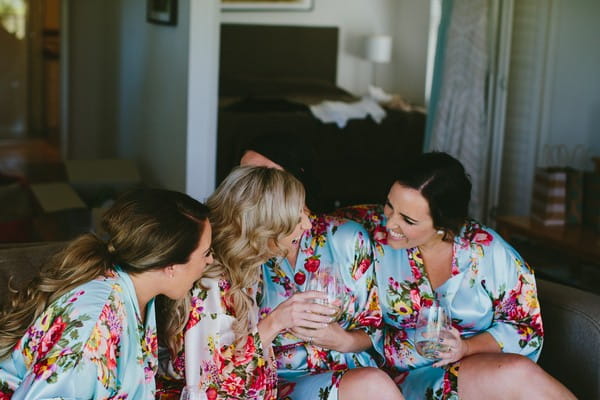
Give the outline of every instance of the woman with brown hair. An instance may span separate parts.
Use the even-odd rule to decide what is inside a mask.
[[[158,365],[154,298],[161,294],[173,299],[185,298],[193,284],[202,274],[206,265],[213,261],[211,251],[211,233],[207,207],[185,194],[160,189],[138,189],[124,195],[103,215],[102,226],[107,235],[106,241],[91,233],[83,235],[74,240],[44,268],[25,290],[15,293],[10,304],[0,315],[0,398],[38,399],[45,398],[126,399],[153,399],[155,394],[154,376]]]

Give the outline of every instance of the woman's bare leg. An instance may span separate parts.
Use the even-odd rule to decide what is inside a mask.
[[[390,377],[383,371],[379,369],[370,367],[351,369],[343,374],[338,390],[339,396],[339,400],[363,400],[371,397],[380,400],[403,400],[404,398],[399,389]]]
[[[461,361],[458,376],[458,392],[461,400],[480,399],[520,399],[535,400],[540,399],[547,400],[558,399],[562,400],[575,399],[573,394],[557,380],[547,373],[538,365],[526,357],[515,354],[499,353],[482,353],[467,357]]]

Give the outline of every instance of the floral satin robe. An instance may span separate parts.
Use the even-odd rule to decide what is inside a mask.
[[[381,339],[380,331],[381,319],[373,273],[373,259],[372,246],[367,233],[360,225],[352,221],[322,216],[320,217],[311,216],[312,229],[305,232],[301,239],[299,254],[295,266],[291,266],[286,259],[271,260],[263,265],[263,286],[259,294],[261,316],[265,315],[297,291],[306,291],[306,283],[311,272],[317,271],[321,264],[334,264],[342,267],[340,271],[349,299],[339,321],[345,330],[361,329],[367,332],[375,342]],[[276,357],[279,378],[278,395],[280,399],[337,399],[339,382],[344,372],[351,368],[378,365],[368,352],[352,353],[341,353],[306,343],[290,333],[281,333],[273,342]]]
[[[154,399],[155,391],[154,377],[157,365],[157,344],[154,299],[147,304],[145,324],[141,321],[137,298],[133,284],[127,273],[118,270],[73,289],[52,303],[27,330],[10,355],[0,361],[0,399],[90,399]]]
[[[258,307],[251,317],[252,328],[241,349],[234,342],[234,334],[232,325],[235,320],[234,310],[227,301],[227,293],[231,283],[225,279],[202,278],[192,289],[192,306],[185,331],[199,324],[201,337],[199,360],[202,375],[200,381],[208,399],[256,399],[275,400],[277,377],[271,346],[263,346],[257,329],[258,317]],[[167,375],[180,381],[179,387],[183,386],[183,380],[185,376],[185,357],[190,355],[186,353],[183,346],[176,359],[169,363]],[[255,298],[255,289],[251,289],[249,294]],[[166,383],[164,386],[174,385]]]
[[[434,361],[423,358],[416,351],[413,337],[416,318],[420,308],[437,300],[449,309],[454,325],[465,338],[485,331],[492,335],[504,352],[524,355],[535,361],[539,358],[543,340],[543,330],[535,281],[533,272],[516,251],[494,231],[474,221],[468,221],[454,241],[451,278],[434,291],[428,280],[418,248],[394,250],[386,244],[385,218],[382,206],[356,206],[339,210],[338,214],[362,222],[375,240],[377,251],[376,274],[386,332],[384,346],[387,370],[399,385],[406,399],[458,399],[457,383],[460,361],[440,369],[430,366]]]

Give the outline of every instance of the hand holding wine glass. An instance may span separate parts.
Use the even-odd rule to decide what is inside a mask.
[[[338,320],[341,316],[346,306],[347,300],[347,292],[340,275],[335,266],[324,264],[322,264],[318,270],[309,274],[309,279],[306,286],[306,290],[312,290],[322,292],[326,295],[326,299],[316,299],[315,302],[332,307],[336,310],[336,313],[332,315],[332,322]]]
[[[442,340],[449,337],[449,332],[452,328],[449,311],[438,303],[435,303],[427,307],[421,307],[418,314],[415,328],[414,341],[417,352],[423,357],[436,360],[440,358],[438,353],[448,352],[451,348]]]

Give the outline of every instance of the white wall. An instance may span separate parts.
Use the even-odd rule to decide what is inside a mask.
[[[338,85],[357,95],[365,94],[372,75],[370,63],[363,58],[365,37],[372,34],[388,34],[394,37],[394,45],[391,63],[378,65],[376,72],[377,85],[389,92],[398,93],[414,103],[422,105],[424,101],[424,94],[429,14],[429,1],[421,0],[314,0],[314,7],[311,11],[301,12],[256,12],[224,11],[221,15],[222,22],[279,24],[284,25],[339,26],[340,32],[338,67]]]
[[[425,88],[427,64],[427,52],[430,15],[430,0],[398,0],[395,14],[394,41],[395,66],[393,71],[388,70],[388,74],[392,74],[394,81],[394,89],[415,104],[425,105]]]
[[[202,201],[213,192],[216,178],[216,147],[218,79],[219,35],[219,0],[205,0],[201,2],[194,0],[190,0],[190,23],[188,101],[187,132],[188,132],[186,189],[188,194]]]
[[[119,61],[119,134],[118,153],[122,156],[135,158],[138,162],[144,181],[150,185],[184,191],[186,187],[187,109],[189,23],[189,2],[179,1],[177,26],[167,26],[148,23],[145,17],[147,3],[136,0],[121,0],[123,16],[121,22],[119,40]]]
[[[65,157],[70,158],[96,158],[113,156],[115,151],[116,121],[114,117],[117,82],[116,73],[117,65],[113,60],[116,55],[118,26],[114,19],[118,9],[117,0],[87,0],[87,1],[67,2],[68,28],[67,50],[68,54],[68,122],[67,120],[68,140]]]
[[[584,144],[588,146],[590,155],[600,156],[600,80],[599,76],[600,56],[600,46],[598,42],[600,35],[600,3],[596,0],[555,0],[554,7],[553,31],[549,64],[551,72],[547,86],[546,94],[549,105],[546,112],[546,131],[542,132],[541,144],[568,144],[572,149],[575,144]]]
[[[118,157],[135,159],[138,164],[143,180],[149,185],[188,192],[201,200],[214,190],[216,134],[216,114],[219,12],[216,0],[197,2],[190,8],[190,0],[179,0],[177,26],[152,25],[146,21],[146,2],[137,0],[87,0],[69,3],[69,131],[68,158],[103,158]]]

